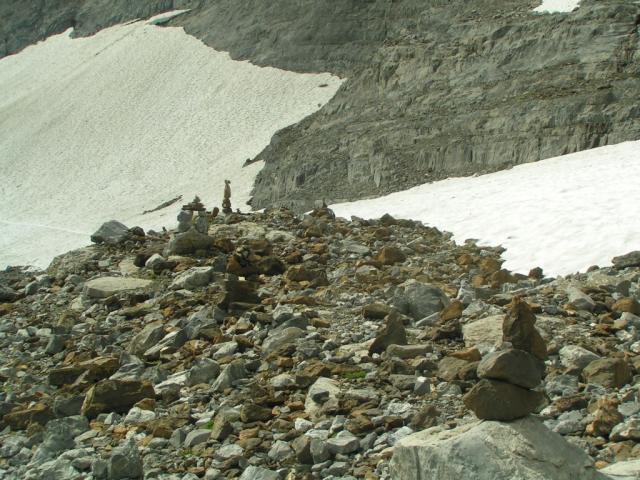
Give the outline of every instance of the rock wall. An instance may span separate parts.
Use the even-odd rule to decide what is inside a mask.
[[[349,78],[331,102],[311,117],[278,133],[257,159],[266,163],[256,182],[252,205],[256,208],[281,204],[304,210],[321,198],[330,201],[349,200],[382,194],[450,176],[489,172],[527,162],[640,137],[640,68],[639,41],[640,5],[622,0],[583,0],[579,9],[571,14],[538,15],[530,12],[539,3],[535,0],[427,0],[285,0],[270,3],[259,0],[175,1],[168,0],[40,1],[32,8],[8,8],[22,5],[15,0],[0,8],[0,17],[10,16],[9,26],[0,31],[0,55],[16,51],[28,43],[74,25],[81,36],[111,24],[173,8],[192,7],[190,12],[170,21],[218,50],[229,51],[234,58],[301,72],[329,71]]]

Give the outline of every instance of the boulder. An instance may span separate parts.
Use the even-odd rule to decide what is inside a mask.
[[[573,286],[567,288],[566,292],[568,296],[568,305],[574,309],[577,310],[593,311],[596,305],[594,300],[588,295],[584,293],[579,289]]]
[[[193,228],[185,232],[174,235],[170,240],[164,252],[165,256],[176,255],[181,255],[192,254],[200,250],[208,250],[214,247],[214,238],[207,235],[200,233]]]
[[[203,267],[194,267],[177,275],[171,285],[171,289],[185,289],[190,290],[208,285],[213,280],[215,273],[214,267],[205,266]]]
[[[463,400],[466,406],[474,412],[479,419],[490,420],[508,421],[524,417],[544,406],[546,397],[539,392],[530,390],[508,383],[496,380],[482,379],[468,392],[464,395]]]
[[[583,370],[587,365],[593,361],[600,359],[598,355],[582,347],[574,345],[566,345],[559,350],[559,356],[562,366],[571,370]]]
[[[410,280],[397,287],[393,300],[393,305],[402,313],[408,315],[417,320],[427,317],[435,313],[439,313],[449,304],[449,300],[445,293],[439,288],[432,285],[422,283],[415,280]]]
[[[262,346],[262,352],[266,355],[273,353],[282,348],[297,341],[297,340],[305,335],[305,331],[297,327],[289,327],[279,330],[277,330],[264,340]]]
[[[277,480],[280,478],[277,472],[261,467],[250,465],[243,472],[239,480]]]
[[[154,323],[145,326],[141,331],[132,338],[127,348],[129,352],[135,355],[140,356],[150,348],[158,343],[165,335],[164,325],[158,323]]]
[[[585,367],[582,373],[585,382],[600,385],[609,388],[619,388],[630,382],[632,378],[632,374],[630,366],[624,359],[616,358],[602,358],[591,362]]]
[[[131,236],[131,234],[128,227],[121,223],[115,220],[111,220],[102,224],[102,225],[90,238],[93,243],[103,243],[111,245],[116,245],[125,241]]]
[[[103,380],[90,388],[87,393],[81,409],[81,414],[94,419],[99,413],[108,412],[125,413],[136,403],[146,398],[155,398],[155,392],[153,387],[150,383],[146,382],[130,380]]]
[[[619,462],[602,469],[600,473],[606,474],[610,480],[636,480],[640,478],[640,460],[631,460],[627,461]]]
[[[8,286],[4,285],[0,285],[0,302],[13,302],[21,296],[17,292]]]
[[[512,349],[492,353],[484,357],[479,364],[477,369],[478,377],[504,381],[519,386],[530,389],[534,388],[540,384],[544,370],[544,363],[529,353],[522,350]]]
[[[620,269],[632,267],[636,267],[640,266],[640,251],[634,251],[627,254],[615,257],[612,260],[613,265],[617,268]]]
[[[396,263],[400,263],[405,261],[407,257],[404,253],[400,248],[391,246],[387,246],[382,248],[375,259],[384,265],[392,265]]]
[[[143,462],[137,446],[134,439],[129,439],[115,448],[109,460],[108,468],[109,480],[113,480],[134,479],[143,478]]]
[[[513,479],[524,480],[606,480],[605,476],[597,471],[590,457],[581,449],[569,443],[560,435],[552,432],[532,416],[508,423],[488,421],[472,423],[448,430],[436,427],[406,437],[395,444],[393,457],[390,463],[391,478],[397,480],[414,480],[427,479],[450,480],[472,479],[477,480]]]
[[[313,419],[317,418],[329,411],[338,407],[339,403],[339,399],[340,387],[338,381],[324,377],[319,377],[311,386],[308,391],[305,402],[305,412]]]
[[[84,294],[91,298],[97,299],[106,298],[119,293],[146,288],[153,284],[154,281],[129,277],[103,277],[91,280],[85,283],[84,290]]]

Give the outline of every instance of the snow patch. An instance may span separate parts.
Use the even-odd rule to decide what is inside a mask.
[[[569,13],[573,11],[578,8],[581,0],[543,0],[541,5],[533,10],[534,12],[541,13]]]
[[[526,273],[534,266],[541,266],[547,275],[563,275],[585,270],[592,265],[609,266],[611,257],[640,249],[640,141],[598,148],[515,167],[509,170],[476,177],[454,178],[421,186],[375,199],[332,205],[337,215],[345,217],[352,215],[367,218],[377,218],[386,213],[399,218],[414,219],[453,233],[457,243],[469,238],[477,239],[483,244],[505,246],[505,267],[516,272]]]
[[[145,228],[175,227],[178,208],[198,194],[209,208],[222,203],[224,179],[231,180],[233,208],[245,208],[261,162],[243,168],[244,160],[254,157],[269,144],[273,133],[312,114],[332,98],[343,80],[329,74],[300,74],[231,60],[228,54],[215,51],[178,28],[152,25],[167,18],[165,14],[145,22],[135,22],[106,29],[89,38],[71,39],[71,29],[0,61],[0,266],[27,264],[45,268],[54,255],[89,244],[89,236],[105,221],[116,219],[130,226],[139,225]],[[181,194],[182,203],[145,215],[141,214]]]

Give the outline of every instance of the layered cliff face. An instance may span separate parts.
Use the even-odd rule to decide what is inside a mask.
[[[315,199],[352,199],[395,191],[443,177],[487,172],[566,153],[640,137],[640,64],[638,30],[640,6],[620,1],[584,2],[578,11],[568,15],[531,15],[532,2],[511,1],[437,2],[391,2],[386,17],[386,38],[367,66],[357,71],[324,109],[301,123],[278,134],[260,157],[267,163],[257,180],[253,207],[263,207],[277,202],[307,209]]]
[[[47,6],[40,12],[35,8],[1,36],[5,39],[0,52],[12,52],[30,40],[75,25],[79,35],[89,34],[103,26],[173,8],[192,7],[190,12],[170,21],[216,49],[229,51],[233,58],[301,72],[331,71],[348,79],[331,102],[314,115],[276,134],[258,158],[266,163],[257,180],[252,205],[257,208],[281,204],[304,210],[317,200],[348,200],[381,194],[449,176],[487,172],[548,157],[640,137],[640,64],[638,26],[640,19],[640,5],[624,0],[584,0],[578,10],[570,14],[538,15],[530,11],[540,3],[534,0],[426,0],[283,0],[275,3],[256,0],[179,1],[159,0],[128,2],[123,0],[87,1],[30,2]],[[29,22],[37,26],[34,32],[24,32]]]

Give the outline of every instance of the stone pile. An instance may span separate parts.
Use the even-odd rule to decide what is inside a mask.
[[[286,479],[409,479],[410,458],[424,459],[418,478],[435,478],[441,466],[427,461],[452,442],[477,444],[477,436],[498,435],[504,438],[449,459],[449,468],[478,468],[477,458],[495,478],[589,478],[600,467],[628,473],[640,455],[640,319],[635,312],[640,293],[640,269],[630,260],[565,278],[547,279],[536,270],[529,276],[504,271],[499,248],[453,243],[450,235],[418,223],[385,216],[379,220],[340,219],[324,206],[303,217],[281,208],[247,215],[230,214],[212,219],[207,232],[135,232],[116,244],[100,243],[57,257],[44,273],[14,267],[0,273],[0,478],[12,480],[145,478],[161,480]],[[473,410],[482,418],[513,418],[537,412],[509,423],[479,422]],[[566,458],[562,463],[544,453],[547,443]],[[500,461],[522,452],[521,462]]]
[[[532,390],[540,385],[545,368],[544,361],[547,357],[546,344],[534,326],[536,318],[529,305],[519,297],[514,297],[503,322],[503,345],[511,346],[486,355],[477,365],[477,376],[481,379],[463,398],[465,405],[473,411],[479,419],[509,421],[523,417],[542,408],[545,402],[545,396],[540,392]]]

